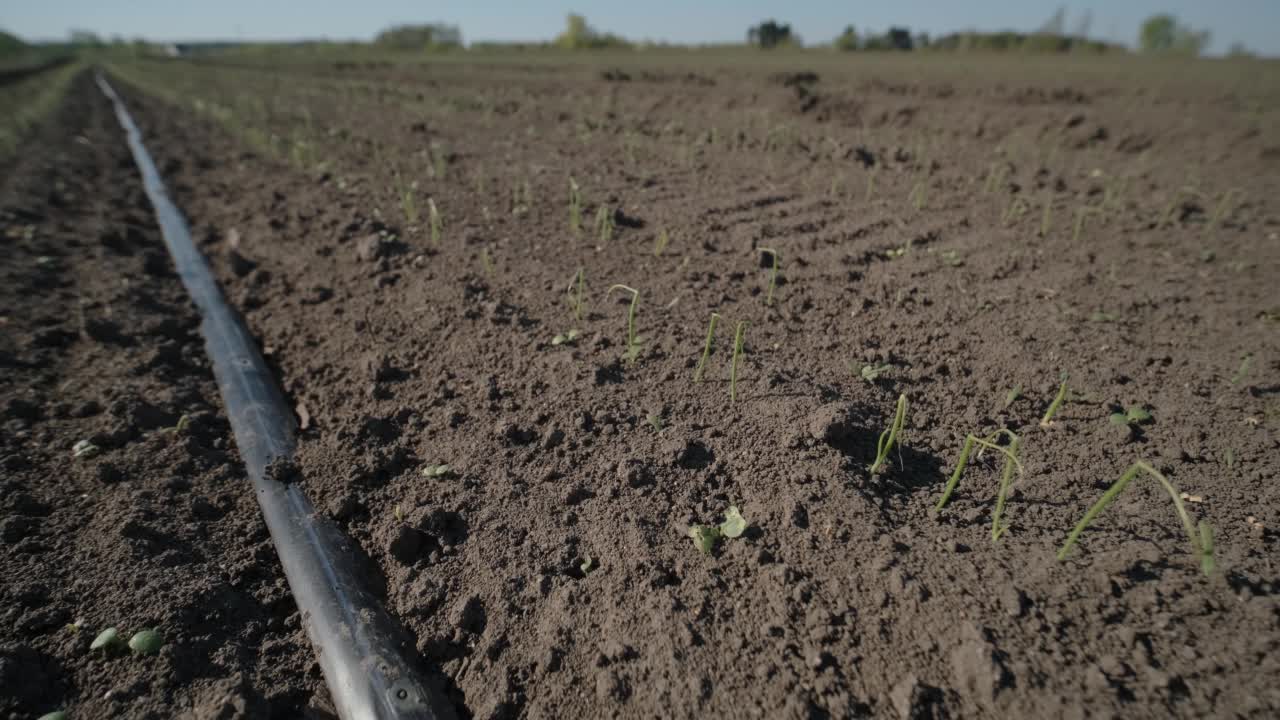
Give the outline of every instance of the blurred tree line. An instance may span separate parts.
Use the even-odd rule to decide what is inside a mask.
[[[375,37],[374,44],[388,49],[403,50],[425,50],[457,48],[462,46],[462,34],[458,27],[440,23],[429,23],[425,24],[405,24],[393,26],[381,32]]]

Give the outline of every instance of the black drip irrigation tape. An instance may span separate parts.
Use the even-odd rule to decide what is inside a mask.
[[[185,219],[172,201],[122,100],[99,72],[96,76],[97,85],[112,102],[177,271],[201,315],[201,329],[236,442],[340,718],[346,720],[451,720],[455,715],[440,691],[422,679],[412,660],[415,654],[401,629],[360,582],[348,539],[318,513],[298,486],[277,481],[267,469],[272,462],[290,460],[295,450],[296,422],[246,328],[235,311],[226,302],[203,256],[193,245]]]

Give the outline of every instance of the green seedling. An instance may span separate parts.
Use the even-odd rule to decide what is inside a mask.
[[[1086,206],[1077,208],[1072,240],[1073,244],[1078,243],[1084,228],[1086,216],[1098,212],[1096,209]]]
[[[1230,384],[1234,386],[1239,384],[1247,374],[1252,364],[1253,354],[1245,354],[1238,369],[1233,375],[1230,380]]]
[[[1232,188],[1223,193],[1218,203],[1217,203],[1206,227],[1206,232],[1213,232],[1218,226],[1223,218],[1229,215],[1233,207],[1233,201],[1237,195],[1243,195],[1243,192],[1237,188]]]
[[[746,321],[738,321],[735,331],[734,348],[731,363],[730,383],[731,395],[731,404],[736,402],[736,389],[739,367],[743,350],[745,334]]]
[[[1066,400],[1068,389],[1067,380],[1067,376],[1063,374],[1059,390],[1057,394],[1042,418],[1039,424],[1042,428],[1049,427],[1052,423],[1053,418]]]
[[[100,448],[87,439],[82,439],[74,444],[72,449],[74,458],[89,458],[95,456],[100,452]]]
[[[569,225],[571,233],[576,236],[580,234],[581,230],[581,198],[580,187],[571,176],[569,179]]]
[[[1006,393],[1002,407],[1003,410],[1007,410],[1013,403],[1021,397],[1022,390],[1020,386],[1015,386]]]
[[[428,464],[422,470],[422,476],[430,478],[436,478],[443,477],[451,473],[452,469],[450,465],[446,464]]]
[[[711,554],[717,542],[722,538],[733,539],[740,537],[745,531],[747,524],[736,506],[730,506],[725,515],[725,519],[719,526],[710,526],[694,525],[689,528],[688,534],[693,540],[697,548],[704,554]]]
[[[163,640],[158,632],[152,629],[139,631],[129,639],[128,645],[135,655],[153,655],[157,653],[163,644]]]
[[[573,311],[573,317],[576,322],[582,322],[584,315],[584,296],[585,268],[580,267],[574,277],[569,284],[567,289],[569,302]]]
[[[959,254],[959,252],[953,249],[949,249],[941,252],[941,256],[944,263],[951,267],[958,267],[964,265],[964,260]]]
[[[655,432],[661,432],[664,425],[661,416],[656,413],[650,413],[646,416],[646,420]]]
[[[870,473],[875,474],[881,471],[888,457],[889,453],[897,441],[902,431],[908,407],[908,402],[905,394],[900,394],[897,404],[895,415],[891,425],[880,435],[877,445],[877,455],[874,462],[870,467]]]
[[[721,317],[718,313],[712,312],[704,345],[704,350],[695,370],[694,381],[696,383],[701,382],[705,367],[712,349],[715,329],[717,324]]]
[[[1214,544],[1211,526],[1207,522],[1201,521],[1198,526],[1193,524],[1186,510],[1179,492],[1166,477],[1144,461],[1136,461],[1104,494],[1089,510],[1071,532],[1057,555],[1059,561],[1065,560],[1071,548],[1091,522],[1112,503],[1127,486],[1131,482],[1142,472],[1154,478],[1162,485],[1173,501],[1177,513],[1191,542],[1193,553],[1199,560],[1202,572],[1209,576],[1215,568]]]
[[[124,642],[118,631],[115,627],[108,627],[99,633],[91,643],[90,648],[91,651],[103,650],[105,652],[110,652],[124,647]]]
[[[403,507],[399,502],[393,508],[393,516],[397,522],[404,522],[405,513]]]
[[[1007,172],[1007,167],[999,163],[992,163],[987,176],[987,180],[984,186],[984,193],[989,194],[995,191],[1002,183]]]
[[[415,198],[416,182],[402,188],[401,197],[402,212],[409,227],[417,224],[419,219],[419,213]]]
[[[480,255],[480,262],[482,267],[482,271],[485,276],[490,278],[494,275],[495,267],[492,256],[487,247],[482,249]]]
[[[974,447],[979,447],[979,458],[983,451],[990,449],[1006,456],[998,492],[991,530],[991,539],[994,544],[1008,529],[1008,525],[1000,523],[1015,467],[1020,475],[1023,467],[1017,457],[1020,441],[1017,435],[1005,428],[984,438],[970,434],[966,438],[956,465],[940,499],[934,509],[935,514],[944,508],[959,482]],[[994,442],[1002,434],[1010,439],[1009,445],[1003,448]]]
[[[631,293],[632,297],[628,312],[626,350],[624,356],[628,363],[633,363],[639,355],[643,340],[636,335],[635,324],[639,295],[639,291],[625,285],[615,284],[606,291],[606,300],[615,289]]]
[[[776,249],[761,247],[758,251],[769,254],[772,261],[771,266],[770,279],[766,299],[766,305],[772,305],[773,297],[777,282],[778,275],[780,268],[780,255]]]
[[[1107,311],[1099,310],[1092,313],[1088,318],[1090,322],[1103,323],[1109,323],[1119,321],[1119,314]]]
[[[575,329],[571,329],[565,333],[561,333],[556,335],[552,338],[551,343],[554,346],[558,346],[563,344],[575,342],[580,336],[579,330]]]
[[[1028,208],[1027,200],[1022,195],[1017,195],[1012,197],[1009,204],[1003,212],[1001,222],[1005,227],[1009,227],[1015,221],[1021,218]]]
[[[1043,203],[1041,222],[1039,232],[1040,237],[1047,237],[1051,229],[1052,219],[1052,211],[1053,197],[1051,192],[1046,191]]]
[[[588,555],[583,560],[579,566],[579,569],[584,576],[589,573],[597,567],[596,559]]]
[[[41,715],[37,720],[67,720],[67,715],[65,711],[59,710]]]
[[[1110,415],[1109,419],[1112,424],[1121,425],[1136,425],[1148,422],[1153,419],[1150,412],[1141,406],[1130,406],[1123,412],[1117,412]]]
[[[922,210],[926,199],[926,187],[924,181],[917,181],[913,186],[909,194],[908,199],[909,204],[913,207],[914,211],[918,213]]]
[[[658,257],[662,255],[669,244],[669,236],[666,229],[662,229],[659,233],[655,241],[654,252],[654,256]]]
[[[432,245],[439,247],[441,242],[442,230],[442,217],[433,199],[429,198],[428,204],[430,231],[430,238]]]
[[[884,373],[891,369],[891,364],[877,365],[869,364],[862,366],[859,373],[861,378],[868,383],[874,383]]]
[[[446,179],[447,164],[448,160],[447,155],[442,145],[436,141],[431,144],[430,154],[432,162],[432,170],[434,178],[441,181]]]
[[[1234,469],[1236,461],[1235,451],[1233,447],[1228,447],[1225,453],[1225,462],[1228,470]]]
[[[614,213],[604,206],[599,206],[595,222],[597,235],[601,244],[609,243],[615,228]]]

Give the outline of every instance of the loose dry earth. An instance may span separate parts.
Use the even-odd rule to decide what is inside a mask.
[[[1082,58],[1058,66],[1000,59],[747,62],[673,60],[592,64],[515,58],[484,63],[252,65],[144,63],[111,70],[195,235],[274,365],[304,427],[299,455],[307,491],[373,558],[388,608],[412,631],[425,665],[444,671],[461,717],[689,717],[706,713],[775,717],[1270,717],[1280,713],[1280,607],[1276,541],[1280,518],[1280,240],[1280,88],[1270,64],[1169,66]],[[328,717],[330,705],[220,410],[191,309],[169,264],[109,107],[85,76],[1,185],[4,457],[0,710],[17,719],[64,707],[79,717]],[[1149,460],[1188,496],[1187,509],[1216,530],[1217,570],[1203,576],[1167,493],[1143,477],[1088,529],[1065,563],[1054,554],[1090,504],[1136,460]],[[967,433],[1017,432],[1023,468],[1003,513],[1010,529],[994,544],[989,530],[1001,465],[992,454],[973,462],[946,510],[932,512]],[[102,657],[87,646],[105,626],[160,628],[167,642],[158,657]],[[750,528],[704,556],[686,534],[691,524],[716,524],[733,504]],[[900,392],[911,402],[904,430],[885,472],[867,471]],[[636,358],[626,361],[628,295],[605,291],[616,282],[639,290]],[[712,312],[721,316],[704,381],[692,381]],[[730,402],[731,337],[746,322],[735,400]],[[1038,426],[1065,373],[1071,393],[1049,428]],[[582,189],[582,232],[569,231],[569,177]],[[1122,427],[1108,417],[1132,405],[1149,409],[1151,421]],[[565,292],[584,268],[584,317],[576,319]],[[764,247],[778,251],[782,270],[771,304]],[[72,458],[82,438],[101,448],[93,457]],[[596,232],[599,207],[613,225],[610,238]],[[433,241],[428,198],[443,220]]]

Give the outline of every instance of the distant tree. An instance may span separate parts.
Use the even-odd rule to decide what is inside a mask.
[[[1235,59],[1249,59],[1257,56],[1251,51],[1242,43],[1238,42],[1233,42],[1228,51],[1227,57]]]
[[[892,49],[909,51],[913,49],[913,39],[909,29],[900,27],[891,27],[887,34],[889,45]]]
[[[100,37],[95,32],[84,30],[73,29],[69,31],[69,43],[76,46],[97,47],[104,44]]]
[[[572,13],[567,16],[565,31],[555,38],[554,43],[557,47],[574,50],[579,49],[595,49],[611,47],[628,47],[629,43],[619,36],[607,33],[600,33],[588,24],[584,16]]]
[[[848,25],[841,34],[834,40],[834,47],[839,50],[846,51],[851,51],[859,49],[859,38],[854,26]]]
[[[1187,26],[1180,24],[1174,16],[1167,14],[1160,14],[1148,18],[1141,26],[1139,36],[1139,46],[1142,51],[1148,53],[1174,53],[1197,56],[1208,46],[1210,35],[1209,31],[1197,31]]]
[[[14,35],[0,30],[0,56],[12,55],[23,52],[27,46],[21,39]]]
[[[789,24],[781,24],[771,19],[749,28],[747,34],[747,43],[766,49],[774,48],[780,45],[788,45],[797,44]]]
[[[1086,9],[1077,21],[1071,36],[1082,40],[1087,39],[1091,30],[1092,20],[1092,15],[1091,10]]]
[[[406,24],[394,26],[380,32],[375,38],[375,44],[385,47],[401,50],[418,50],[448,48],[462,46],[462,33],[457,27],[439,23],[429,24]]]

